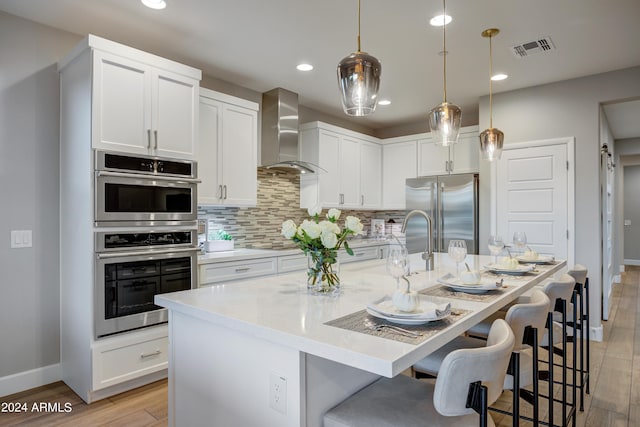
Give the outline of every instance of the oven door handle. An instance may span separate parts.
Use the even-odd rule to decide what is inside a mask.
[[[97,259],[106,259],[123,257],[130,256],[139,256],[160,255],[174,253],[194,252],[198,252],[201,250],[198,248],[188,247],[190,248],[176,248],[164,250],[144,251],[117,252],[111,253],[96,253]]]
[[[97,171],[97,176],[116,177],[131,178],[140,179],[157,180],[170,181],[180,183],[180,182],[189,183],[201,183],[201,179],[177,177],[165,176],[154,175],[136,174],[132,174],[119,172],[103,171]]]

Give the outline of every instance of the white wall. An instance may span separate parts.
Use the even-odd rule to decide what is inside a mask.
[[[627,188],[625,181],[625,175],[624,171],[628,167],[640,166],[640,138],[629,138],[615,141],[616,186],[616,220],[617,220],[615,237],[616,253],[619,255],[615,261],[620,265],[624,264],[624,246],[627,239],[625,228],[623,224],[624,216],[624,211],[625,191]],[[635,189],[634,197],[637,197],[637,192],[639,183],[634,187],[629,187],[630,191]]]
[[[621,70],[493,95],[493,125],[505,132],[505,144],[563,137],[575,137],[576,143],[575,175],[576,187],[576,226],[575,247],[576,261],[588,267],[591,286],[591,327],[601,327],[601,267],[599,174],[600,144],[599,119],[600,103],[631,98],[640,96],[640,67]],[[480,240],[487,241],[491,220],[489,212],[490,192],[489,184],[490,166],[486,161],[481,163]],[[484,130],[489,124],[488,95],[480,100],[479,128]]]
[[[0,12],[0,57],[2,61],[0,76],[0,213],[0,373],[0,396],[3,395],[3,377],[59,363],[59,271],[58,262],[59,220],[58,185],[59,133],[59,80],[55,62],[78,42],[80,37],[46,27]],[[10,230],[33,230],[33,248],[10,249]]]

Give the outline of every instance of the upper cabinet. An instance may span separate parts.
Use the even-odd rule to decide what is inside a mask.
[[[383,152],[382,174],[383,204],[383,209],[397,209],[402,210],[406,209],[405,196],[405,189],[406,179],[417,177],[417,140],[404,137],[386,140],[382,148]]]
[[[301,160],[317,164],[326,171],[311,175],[300,177],[300,206],[306,208],[318,204],[324,208],[359,209],[379,209],[381,200],[381,150],[375,138],[323,123],[315,122],[300,126],[300,140],[299,151]]]
[[[191,159],[195,158],[199,81],[202,75],[199,70],[132,48],[90,35],[59,63],[59,71],[63,73],[67,90],[64,95],[78,110],[77,118],[83,117],[78,109],[90,109],[91,147],[95,149],[182,159]]]
[[[458,143],[447,147],[443,147],[437,144],[431,139],[430,134],[422,134],[418,139],[418,176],[426,176],[452,174],[478,172],[479,166],[479,151],[478,126],[471,126],[460,129]]]
[[[198,188],[198,204],[218,206],[257,206],[257,115],[259,104],[206,89],[200,89],[199,119],[198,174],[201,181]]]

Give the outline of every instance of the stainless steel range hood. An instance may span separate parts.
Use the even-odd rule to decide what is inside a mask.
[[[298,94],[282,88],[277,88],[262,94],[262,123],[261,146],[261,163],[265,168],[291,173],[317,173],[325,170],[316,165],[302,161],[298,157]]]

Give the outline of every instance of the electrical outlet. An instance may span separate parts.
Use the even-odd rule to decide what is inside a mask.
[[[272,372],[270,375],[269,392],[270,407],[279,412],[286,415],[286,404],[287,386],[287,382],[286,378],[278,374]]]

